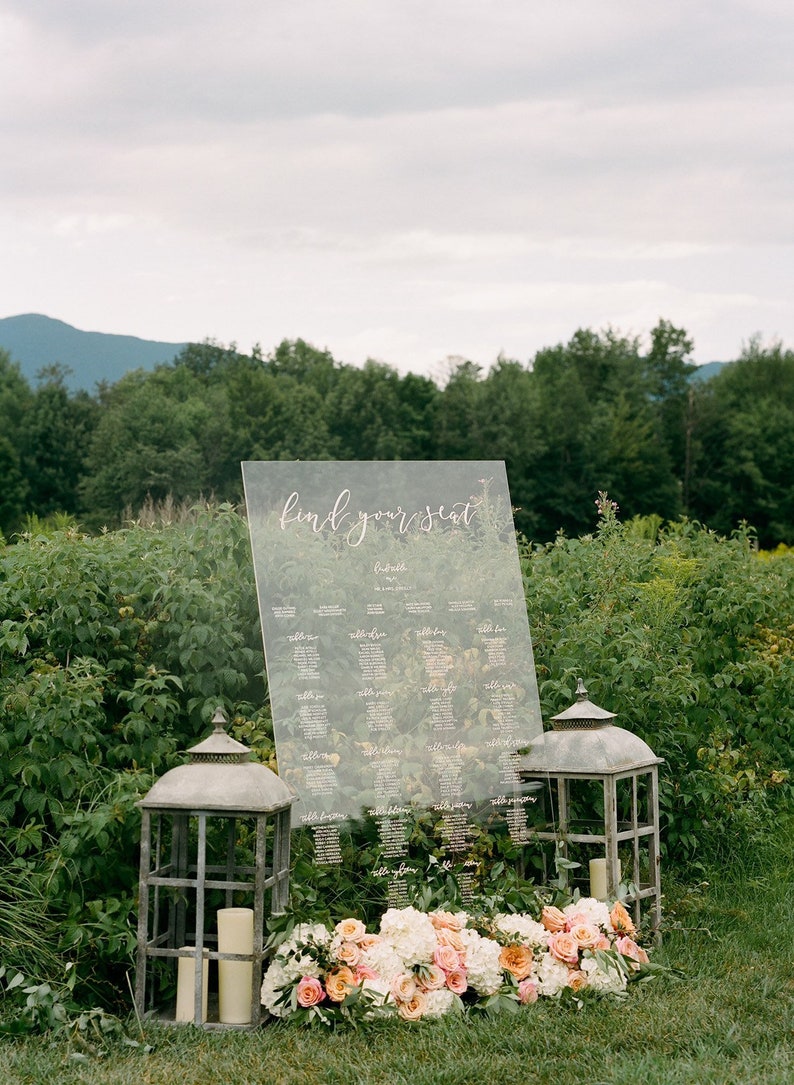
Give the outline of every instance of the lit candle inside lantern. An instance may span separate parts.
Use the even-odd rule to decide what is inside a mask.
[[[193,955],[178,957],[177,992],[175,1018],[176,1022],[195,1022],[195,947],[186,946],[181,948],[181,952],[189,951]],[[208,952],[205,948],[204,953],[202,987],[202,1011],[201,1020],[206,1022],[207,1014],[208,988]]]
[[[606,858],[596,858],[589,861],[590,889],[590,896],[601,901],[607,899],[607,885]]]
[[[219,960],[219,1019],[221,1023],[234,1024],[251,1024],[252,1000],[253,962]],[[218,911],[218,950],[223,953],[253,954],[253,910],[248,908],[226,908]]]

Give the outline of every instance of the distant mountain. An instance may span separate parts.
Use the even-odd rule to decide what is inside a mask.
[[[692,375],[693,379],[701,381],[707,380],[718,374],[729,363],[717,361],[713,361],[698,366]]]
[[[127,371],[139,368],[152,369],[158,364],[171,362],[187,344],[145,340],[132,336],[81,331],[62,321],[36,314],[27,314],[0,319],[0,347],[8,352],[12,360],[19,363],[22,374],[33,385],[38,371],[45,367],[59,363],[71,370],[65,381],[71,390],[83,389],[93,393],[98,382],[116,383]]]

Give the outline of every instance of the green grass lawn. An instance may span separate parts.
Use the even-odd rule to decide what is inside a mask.
[[[494,1019],[445,1019],[408,1025],[395,1021],[376,1023],[354,1032],[327,1033],[270,1023],[254,1033],[209,1031],[146,1025],[145,1040],[154,1047],[150,1053],[115,1043],[104,1056],[80,1063],[69,1057],[75,1049],[65,1040],[47,1036],[0,1042],[0,1082],[4,1085],[220,1085],[509,1085],[630,1085],[791,1085],[794,1078],[794,868],[790,837],[786,845],[764,851],[773,857],[720,870],[707,886],[666,886],[667,926],[664,942],[653,958],[680,971],[631,988],[625,1000],[588,1001],[581,1010],[546,1001]],[[137,1025],[130,1019],[129,1034],[137,1037]]]

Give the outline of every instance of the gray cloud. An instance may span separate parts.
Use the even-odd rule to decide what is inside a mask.
[[[505,346],[521,358],[581,325],[625,322],[639,332],[663,315],[688,327],[710,355],[731,350],[756,331],[792,337],[792,172],[794,11],[774,0],[644,4],[623,0],[485,4],[478,0],[231,0],[227,2],[160,0],[108,4],[102,0],[0,0],[0,128],[6,153],[0,177],[0,227],[16,262],[3,289],[8,312],[38,310],[86,326],[168,339],[215,337],[268,343],[288,334],[314,338],[351,362],[371,353],[400,366],[430,367],[447,353],[470,354],[487,363]]]

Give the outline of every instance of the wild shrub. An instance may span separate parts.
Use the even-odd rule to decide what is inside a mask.
[[[75,962],[76,996],[111,1000],[124,991],[134,943],[139,824],[136,800],[207,731],[218,703],[230,713],[233,733],[251,746],[257,757],[275,767],[254,580],[245,520],[223,505],[174,522],[87,537],[74,526],[33,531],[0,551],[0,829],[9,851],[8,876],[46,888],[46,914],[57,917],[57,949]],[[570,705],[580,675],[594,700],[618,714],[617,723],[641,735],[663,760],[660,782],[664,860],[690,874],[694,865],[719,858],[722,848],[748,849],[792,796],[788,773],[794,712],[794,552],[758,556],[749,529],[723,539],[694,523],[620,522],[608,498],[600,498],[598,524],[593,534],[534,547],[524,543],[521,558],[544,718]],[[309,853],[296,838],[295,900],[306,909],[372,906],[371,849],[367,841],[350,841],[342,868],[325,870],[311,885]],[[533,860],[487,826],[476,844],[482,863],[481,893],[487,895],[498,883],[520,898],[516,867]],[[435,843],[432,821],[420,816],[412,828],[411,847],[433,859]],[[20,970],[43,981],[53,965],[29,943]],[[442,869],[428,887],[444,895]]]

